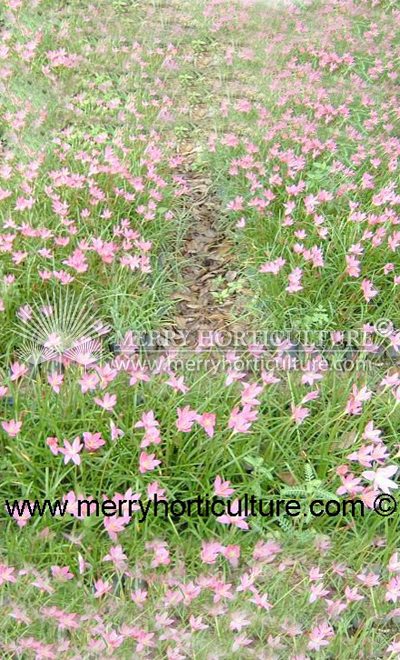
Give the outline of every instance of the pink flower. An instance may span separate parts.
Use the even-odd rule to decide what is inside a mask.
[[[217,522],[220,522],[221,524],[232,525],[239,527],[241,529],[245,530],[249,529],[249,525],[245,520],[246,516],[241,509],[241,503],[238,498],[231,503],[230,501],[227,505],[228,512],[216,518]]]
[[[311,631],[309,635],[310,640],[308,644],[308,648],[313,650],[318,651],[323,647],[329,645],[329,642],[327,638],[332,637],[334,634],[333,628],[327,623],[323,623],[320,625],[314,627]]]
[[[357,577],[364,585],[368,587],[372,587],[379,586],[380,582],[379,577],[380,576],[372,572],[371,572],[367,574],[362,573],[357,575]]]
[[[352,588],[348,586],[346,586],[345,591],[345,595],[348,602],[356,602],[364,599],[364,596],[360,595],[356,587]]]
[[[379,490],[384,493],[389,494],[391,489],[398,489],[398,484],[389,478],[398,472],[398,466],[391,465],[393,466],[382,467],[378,468],[374,471],[371,470],[362,472],[362,476],[369,481],[373,481],[373,487],[375,490]]]
[[[20,431],[22,426],[22,422],[13,419],[11,420],[2,422],[2,426],[3,428],[10,437],[16,437]]]
[[[239,211],[243,210],[243,204],[244,198],[242,197],[237,196],[234,200],[229,202],[227,205],[226,209],[229,210],[235,211]]]
[[[358,277],[360,274],[360,261],[353,255],[346,255],[346,261],[347,265],[346,272],[350,277]]]
[[[81,389],[82,393],[85,393],[90,390],[95,390],[100,381],[99,376],[95,373],[89,373],[85,372],[79,382]]]
[[[161,488],[159,488],[159,485],[157,481],[155,481],[148,485],[147,490],[147,494],[149,499],[154,499],[156,495],[158,500],[166,500],[165,495],[165,489]]]
[[[184,377],[182,376],[178,378],[173,374],[170,374],[170,377],[168,381],[166,381],[166,385],[170,386],[177,391],[179,391],[182,393],[189,391],[189,389],[184,383]]]
[[[190,432],[194,423],[198,417],[198,413],[190,408],[189,404],[183,409],[177,408],[178,415],[178,419],[176,421],[176,426],[180,432]]]
[[[223,498],[229,497],[235,492],[233,488],[230,487],[230,481],[222,481],[221,477],[218,474],[214,482],[214,492],[217,497],[225,497]]]
[[[55,393],[59,394],[60,390],[60,387],[64,380],[64,376],[61,374],[54,373],[52,374],[48,374],[47,378],[49,383],[53,389]]]
[[[140,444],[140,448],[144,448],[152,444],[159,444],[163,441],[159,429],[156,427],[151,427],[147,429],[146,428],[146,432]]]
[[[69,570],[69,566],[59,567],[61,566],[54,565],[50,567],[54,578],[61,582],[64,582],[70,580],[74,578],[74,574]]]
[[[116,426],[112,420],[110,422],[111,440],[113,441],[118,440],[119,437],[123,437],[124,435],[124,431],[123,431]]]
[[[17,314],[21,319],[24,323],[28,323],[32,317],[32,309],[29,305],[25,305],[20,308]]]
[[[299,406],[295,406],[295,405],[292,401],[291,406],[292,413],[291,418],[298,425],[302,424],[302,423],[306,417],[307,418],[310,414],[310,410],[307,408]]]
[[[149,592],[142,590],[139,589],[135,591],[131,591],[131,598],[134,603],[139,607],[142,607],[146,600]]]
[[[83,432],[83,436],[85,448],[90,451],[94,451],[98,449],[102,446],[106,444],[104,438],[103,440],[100,433]]]
[[[208,542],[202,541],[202,550],[200,556],[202,561],[207,564],[214,564],[216,561],[223,548],[223,546],[218,542],[214,541]]]
[[[233,612],[229,626],[231,630],[239,631],[240,632],[243,627],[246,627],[251,624],[251,622],[244,613],[240,612]]]
[[[260,539],[256,544],[253,553],[253,559],[257,561],[264,561],[270,563],[275,559],[276,555],[282,552],[281,546],[275,541],[268,541],[264,542]]]
[[[389,457],[386,447],[381,443],[378,445],[363,445],[358,451],[354,452],[347,456],[348,460],[357,461],[361,465],[365,467],[371,467],[371,462],[374,461],[381,463],[385,463],[383,461]]]
[[[208,625],[203,623],[202,618],[201,616],[197,617],[197,618],[193,615],[191,615],[189,619],[189,624],[191,628],[192,631],[198,631],[206,629],[210,627]]]
[[[308,602],[311,603],[315,602],[317,599],[321,598],[329,593],[329,590],[325,590],[322,583],[320,582],[315,585],[311,585],[311,594],[309,598]]]
[[[16,606],[14,606],[12,611],[8,615],[13,618],[20,623],[25,623],[23,624],[29,625],[33,622],[32,621],[26,614],[25,610],[23,610]]]
[[[157,540],[146,544],[146,550],[154,550],[154,556],[151,562],[151,567],[155,568],[161,565],[169,565],[171,561],[168,546],[166,542]],[[178,591],[178,598],[180,599],[175,602],[180,602],[183,598],[182,593]]]
[[[318,567],[311,567],[310,571],[309,572],[309,579],[313,581],[322,579],[322,578],[324,574],[322,573],[321,572]]]
[[[231,368],[227,370],[227,377],[225,382],[225,386],[229,386],[230,385],[234,382],[243,378],[247,375],[246,374],[245,372],[238,372],[235,368]]]
[[[145,452],[141,452],[139,459],[139,469],[140,473],[144,474],[148,471],[154,470],[161,462],[161,461],[155,459],[155,453],[149,455]]]
[[[277,275],[281,270],[285,264],[286,260],[282,258],[279,258],[274,261],[266,262],[259,268],[259,272],[266,273],[272,273],[273,275]]]
[[[94,402],[103,408],[108,411],[110,411],[115,407],[117,400],[117,398],[115,394],[111,395],[108,393],[106,393],[103,399],[101,399],[97,397],[94,398]]]
[[[390,558],[389,562],[387,567],[389,572],[391,572],[400,573],[400,562],[398,556],[398,552],[395,552]]]
[[[22,527],[26,526],[27,523],[32,514],[30,512],[27,506],[25,505],[23,499],[18,502],[20,512],[22,510],[22,514],[19,514],[18,510],[15,510],[13,514],[13,518],[17,521],[17,525],[22,528]],[[30,503],[33,508],[34,503],[30,501]]]
[[[369,279],[365,279],[361,281],[361,286],[365,300],[368,302],[374,297],[378,294],[378,290],[374,289],[372,284]]]
[[[125,526],[129,523],[129,518],[125,516],[119,517],[109,516],[111,517],[105,517],[103,523],[106,530],[108,534],[112,541],[117,542],[117,534],[125,530]]]
[[[68,266],[74,269],[78,273],[83,273],[87,271],[88,267],[87,261],[86,261],[84,253],[80,249],[76,249],[73,253],[67,260],[63,260],[63,264]]]
[[[139,653],[145,648],[155,647],[155,642],[152,641],[153,637],[154,637],[154,633],[150,633],[146,631],[139,629],[136,635],[135,635],[137,643],[136,650]]]
[[[228,423],[228,428],[233,429],[233,434],[240,433],[247,433],[249,430],[253,421],[254,421],[258,418],[258,414],[257,410],[252,410],[250,405],[244,406],[242,411],[239,410],[239,407],[235,407],[231,412],[230,417]]]
[[[78,560],[79,574],[82,575],[85,571],[86,568],[90,568],[91,566],[89,563],[85,562],[81,554],[79,552],[78,554]]]
[[[98,579],[95,583],[95,592],[94,596],[95,598],[99,598],[101,597],[112,589],[112,585],[109,583],[100,579]]]
[[[47,577],[44,578],[38,574],[35,574],[36,579],[30,584],[34,586],[39,589],[39,590],[49,594],[54,593],[55,590],[53,588],[49,583],[49,581]]]
[[[363,439],[372,441],[373,442],[380,442],[381,440],[380,435],[381,437],[382,432],[380,429],[374,428],[374,422],[371,420],[366,426],[362,436]]]
[[[248,384],[242,383],[243,391],[241,397],[241,402],[243,406],[255,406],[260,405],[260,401],[256,398],[263,390],[263,386],[259,386],[255,383]]]
[[[196,420],[199,425],[206,431],[207,435],[211,438],[214,434],[214,430],[216,419],[216,415],[212,413],[204,413],[201,415],[197,415]]]
[[[307,403],[310,401],[317,399],[319,396],[319,390],[317,389],[307,393],[302,399],[300,403],[301,404]]]
[[[387,590],[385,596],[385,601],[392,601],[396,603],[400,596],[400,576],[394,576],[389,582],[386,586]]]
[[[267,611],[271,609],[273,607],[269,601],[268,600],[268,594],[266,593],[262,594],[262,595],[258,593],[258,592],[253,586],[252,590],[253,596],[254,597],[250,599],[250,602],[254,603],[258,608],[263,609]]]
[[[241,549],[239,545],[228,545],[222,549],[221,553],[229,562],[233,567],[237,567],[239,562],[240,555]]]
[[[379,494],[380,494],[379,491],[371,489],[372,488],[367,488],[363,490],[364,491],[360,494],[360,498],[366,507],[372,509],[374,505],[376,499]]]
[[[362,403],[369,400],[372,396],[372,392],[365,386],[359,390],[357,386],[353,384],[352,394],[348,400],[347,403],[345,412],[349,414],[360,415],[362,411]]]
[[[303,286],[299,285],[303,274],[302,268],[297,267],[289,274],[288,278],[289,282],[289,286],[286,287],[286,291],[290,293],[294,293],[299,291],[303,289]]]
[[[147,372],[147,370],[142,368],[138,365],[134,364],[129,370],[130,376],[129,384],[132,386],[136,385],[139,381],[150,382],[151,379]]]
[[[361,478],[356,478],[352,472],[349,475],[341,477],[342,485],[335,491],[339,495],[343,495],[347,493],[354,495],[362,491],[363,487],[360,485],[361,481]]]
[[[154,412],[151,410],[146,413],[143,413],[140,421],[136,422],[134,426],[136,428],[145,428],[145,430],[148,430],[159,426],[159,422],[155,419]]]
[[[395,653],[400,653],[400,641],[396,641],[396,639],[394,639],[394,640],[389,646],[386,650],[386,653],[392,654]],[[391,612],[392,616],[399,616],[399,610],[398,608],[394,610]]]
[[[13,574],[15,570],[15,568],[6,566],[7,565],[1,564],[0,565],[0,586],[5,582],[11,582],[15,583],[17,580],[15,576]]]
[[[275,376],[273,371],[266,372],[268,371],[263,370],[261,374],[262,380],[265,385],[274,384],[279,383],[281,379]]]
[[[172,648],[174,647],[168,646],[166,652],[167,656],[167,660],[187,660],[187,656],[182,654],[179,649],[178,647]]]
[[[238,650],[243,647],[247,646],[252,643],[252,640],[244,635],[241,635],[234,638],[234,642],[232,646],[232,651],[234,652]]]
[[[114,546],[110,548],[110,552],[102,558],[104,562],[110,561],[113,562],[116,568],[122,570],[126,570],[127,566],[126,562],[127,556],[123,553],[122,546],[118,545],[119,546]]]
[[[58,443],[58,439],[55,437],[49,437],[46,439],[46,443],[49,447],[53,455],[58,455],[59,451]]]
[[[11,370],[12,374],[11,377],[11,381],[15,381],[22,377],[24,375],[29,372],[28,368],[23,365],[19,364],[17,361],[11,365]]]
[[[44,347],[52,349],[56,349],[62,346],[62,340],[61,336],[57,333],[50,333],[47,338],[47,339],[44,343]]]
[[[74,440],[72,445],[68,440],[64,439],[64,448],[60,448],[58,451],[64,455],[64,464],[67,464],[71,460],[75,465],[79,465],[81,463],[81,459],[79,453],[83,447],[83,446],[78,435]]]

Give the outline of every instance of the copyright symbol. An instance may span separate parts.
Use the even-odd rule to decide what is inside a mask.
[[[379,494],[375,499],[373,504],[373,508],[376,513],[382,517],[386,517],[392,515],[397,509],[397,504],[395,499],[392,495],[388,494]]]
[[[376,334],[382,337],[387,337],[391,335],[393,331],[393,323],[388,319],[383,318],[378,320],[374,323],[374,329]]]

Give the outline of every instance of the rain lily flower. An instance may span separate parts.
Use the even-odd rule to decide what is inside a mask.
[[[16,437],[19,433],[21,429],[22,425],[22,422],[13,419],[9,421],[3,421],[2,423],[2,427],[7,434],[11,437]]]
[[[59,452],[64,455],[64,464],[68,464],[70,460],[76,465],[80,465],[81,459],[79,453],[83,447],[83,446],[78,435],[71,444],[67,439],[64,439],[64,448],[59,448]]]
[[[381,467],[376,469],[375,471],[371,470],[364,471],[362,474],[363,477],[369,481],[373,482],[373,487],[375,490],[379,490],[384,493],[389,494],[391,489],[398,489],[398,484],[389,478],[395,475],[398,470],[398,466],[391,465],[393,466]]]

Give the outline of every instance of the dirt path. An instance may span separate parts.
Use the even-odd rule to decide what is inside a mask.
[[[243,329],[243,324],[237,320],[243,306],[240,301],[242,294],[239,283],[240,267],[237,261],[234,241],[224,227],[223,219],[224,209],[216,191],[212,173],[204,170],[200,172],[197,165],[198,148],[207,141],[211,130],[210,110],[200,98],[191,107],[191,118],[195,125],[197,138],[182,141],[179,147],[179,153],[185,154],[185,161],[179,173],[188,190],[184,203],[184,212],[187,218],[188,230],[185,237],[180,256],[184,264],[180,271],[181,281],[178,290],[174,296],[178,301],[174,324],[177,330],[182,330],[189,333],[188,342],[191,346],[195,345],[200,331],[210,332],[237,329]],[[209,52],[201,52],[195,58],[193,65],[197,76],[205,74],[210,89],[215,90],[218,79],[215,58]],[[217,95],[213,93],[213,106],[221,102]]]

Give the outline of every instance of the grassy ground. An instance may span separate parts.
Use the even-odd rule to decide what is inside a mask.
[[[2,659],[166,658],[170,660],[240,658],[290,660],[400,658],[397,514],[373,509],[376,498],[396,495],[399,448],[400,401],[398,288],[400,284],[398,59],[400,7],[394,2],[359,1],[279,3],[213,1],[56,3],[52,0],[8,0],[0,10],[0,282],[0,450],[1,501],[69,501],[66,516],[9,516],[5,506],[0,508],[0,646]],[[280,512],[246,518],[173,513],[141,519],[140,510],[114,517],[77,515],[76,500],[130,499],[136,494],[144,503],[156,494],[170,502],[217,496],[226,503],[245,497],[299,501],[302,513],[296,517]],[[308,515],[311,500],[332,501],[331,508],[358,497],[364,504],[365,514]],[[214,345],[187,346],[183,340],[187,331],[214,335]]]

